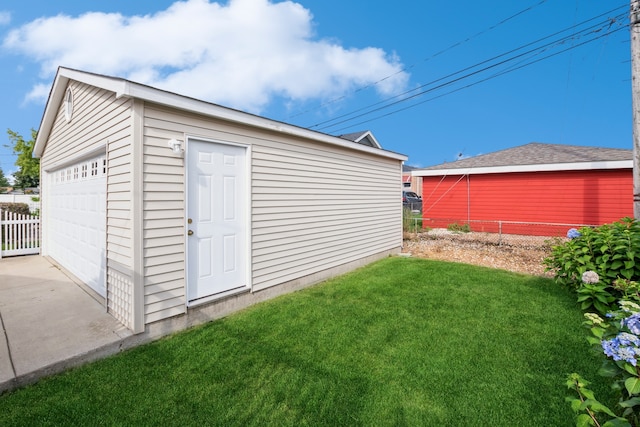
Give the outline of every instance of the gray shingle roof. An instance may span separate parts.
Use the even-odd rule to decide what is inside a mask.
[[[382,148],[379,143],[373,135],[371,131],[367,130],[366,131],[362,131],[348,134],[338,135],[338,137],[344,139],[361,144],[377,148]]]
[[[369,131],[366,130],[352,133],[338,135],[338,137],[349,140],[355,142],[362,137]]]
[[[633,160],[633,152],[629,149],[606,148],[539,143],[535,142],[495,152],[424,168],[423,170],[431,170],[488,167],[567,163]]]

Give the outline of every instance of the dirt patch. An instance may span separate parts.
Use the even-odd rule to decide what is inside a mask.
[[[488,233],[455,233],[440,229],[435,229],[428,232],[405,235],[403,252],[416,257],[465,263],[475,265],[501,269],[515,272],[541,276],[552,277],[551,273],[545,271],[545,267],[542,263],[543,259],[551,254],[551,243],[548,237],[522,236],[499,236]]]

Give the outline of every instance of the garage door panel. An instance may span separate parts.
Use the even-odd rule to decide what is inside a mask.
[[[104,173],[104,156],[81,162],[51,173],[51,198],[49,220],[52,228],[49,254],[55,260],[102,296],[106,295],[105,283],[106,235],[105,231],[106,221],[106,177]]]

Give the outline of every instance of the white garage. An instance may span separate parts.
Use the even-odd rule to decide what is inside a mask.
[[[235,110],[116,77],[60,68],[53,84],[34,147],[34,156],[41,158],[42,255],[50,257],[102,297],[105,309],[135,333],[161,334],[216,318],[283,293],[294,291],[400,251],[402,244],[402,208],[399,196],[404,155]]]
[[[47,212],[50,226],[47,245],[49,256],[101,296],[106,297],[105,275],[106,269],[104,260],[106,259],[105,229],[106,219],[106,160],[103,154],[48,172],[47,177],[51,196],[47,198],[48,204]]]

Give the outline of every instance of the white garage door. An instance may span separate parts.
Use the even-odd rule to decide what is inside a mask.
[[[47,204],[49,208],[48,217],[48,254],[65,268],[102,296],[106,296],[105,282],[106,238],[106,166],[105,155],[82,161],[49,174],[50,194]]]

